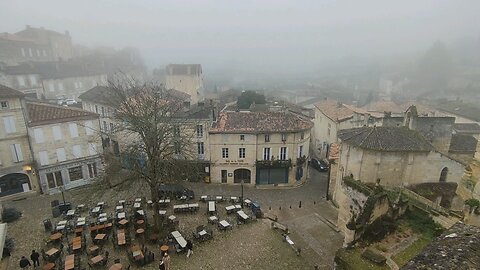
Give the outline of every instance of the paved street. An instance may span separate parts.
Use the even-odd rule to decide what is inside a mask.
[[[334,230],[326,224],[325,220],[330,220],[335,225],[338,211],[325,200],[327,185],[327,173],[321,173],[311,168],[309,180],[302,187],[292,188],[262,189],[244,186],[244,197],[260,202],[263,211],[271,215],[277,216],[279,222],[288,226],[291,233],[291,237],[295,244],[302,248],[302,256],[308,259],[314,264],[318,265],[320,269],[331,269],[335,252],[342,246],[343,240],[343,236]],[[185,185],[193,189],[197,196],[208,195],[240,196],[241,192],[241,186],[236,186],[217,184],[189,183]],[[299,206],[301,200],[301,209]]]

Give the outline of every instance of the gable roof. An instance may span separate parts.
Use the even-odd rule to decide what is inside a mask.
[[[476,123],[455,123],[453,127],[454,130],[459,133],[468,134],[480,134],[480,125]]]
[[[317,108],[324,114],[333,121],[338,122],[340,122],[352,118],[354,114],[354,111],[350,108],[339,102],[332,100],[324,100],[320,102],[319,102],[314,105]]]
[[[294,114],[286,112],[278,112],[266,111],[264,112],[224,112],[220,113],[219,118],[215,126],[209,131],[212,133],[268,133],[301,131],[310,129],[314,126],[312,122]]]
[[[466,153],[470,153],[472,154],[476,152],[477,143],[477,139],[470,135],[458,134],[453,134],[451,140],[450,145],[449,152],[456,153],[454,152]]]
[[[392,101],[373,101],[375,102],[371,102],[364,106],[362,108],[370,112],[378,112],[382,113],[386,112],[397,113],[403,113],[405,109],[401,106]]]
[[[338,136],[342,141],[344,143],[368,150],[382,151],[397,152],[401,151],[414,152],[427,152],[434,150],[430,143],[426,141],[424,137],[419,133],[417,131],[411,130],[405,127],[363,127],[359,128],[340,130]]]
[[[96,86],[92,88],[81,94],[80,94],[78,98],[82,101],[90,101],[95,103],[107,105],[111,103],[109,96],[111,96],[111,94],[109,88],[104,86]]]
[[[99,115],[91,112],[76,108],[69,107],[65,107],[56,105],[34,102],[27,102],[27,109],[29,117],[29,126],[36,126],[57,123],[73,121],[80,120],[95,119],[99,117]]]
[[[4,85],[1,85],[0,83],[0,98],[4,98],[19,97],[23,97],[24,95],[22,92],[18,91]]]

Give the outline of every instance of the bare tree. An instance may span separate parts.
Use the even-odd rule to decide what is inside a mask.
[[[183,116],[184,100],[173,91],[165,89],[162,85],[146,84],[140,84],[134,80],[118,81],[109,84],[111,92],[110,100],[114,109],[114,119],[117,124],[115,128],[117,136],[120,140],[122,159],[127,162],[127,167],[133,172],[135,179],[145,181],[149,186],[154,207],[155,226],[158,228],[160,224],[159,209],[159,189],[161,184],[177,182],[186,178],[185,172],[195,173],[195,159],[193,143],[194,127],[191,120]]]

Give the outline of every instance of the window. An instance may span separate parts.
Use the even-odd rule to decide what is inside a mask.
[[[271,148],[264,148],[263,151],[263,159],[266,160],[270,160],[271,156]]]
[[[280,150],[280,154],[279,156],[280,160],[287,160],[288,158],[288,148],[286,147],[281,147]]]
[[[78,87],[81,88],[83,87],[83,84],[80,80],[78,83]]]
[[[61,173],[61,171],[57,171],[57,172],[48,173],[46,174],[48,186],[50,188],[54,188],[57,186],[61,186],[63,185],[63,181]]]
[[[94,134],[93,123],[92,121],[86,121],[85,123],[85,127],[86,135],[92,135]]]
[[[222,148],[222,158],[228,158],[229,156],[229,152],[228,154],[229,150],[228,148]]]
[[[41,128],[35,128],[34,131],[35,142],[38,143],[43,143],[45,139],[44,140],[44,136],[43,129]]]
[[[265,142],[270,142],[270,135],[269,134],[265,134]]]
[[[32,48],[27,49],[29,50],[29,56],[32,57],[33,57],[33,55]]]
[[[54,92],[55,90],[54,82],[49,82],[48,87],[50,92]]]
[[[35,75],[31,75],[29,76],[30,84],[33,86],[37,85],[37,79]]]
[[[6,116],[8,117],[3,117],[4,124],[6,133],[8,134],[11,133],[15,133],[16,131],[15,120],[13,116]]]
[[[47,56],[46,51],[46,50],[41,51],[43,52],[43,56]]]
[[[107,132],[108,130],[108,125],[106,121],[103,121],[103,126],[104,132]]]
[[[88,143],[88,150],[90,155],[96,155],[98,154],[97,149],[97,145],[94,143]]]
[[[40,50],[38,49],[36,50],[37,54],[37,57],[40,57],[41,53],[40,55]]]
[[[105,109],[102,105],[101,110],[101,116],[104,117],[105,117]]]
[[[196,129],[197,137],[203,137],[203,125],[196,125]]]
[[[93,178],[97,176],[97,168],[96,163],[90,163],[92,164],[87,164],[89,173],[89,177],[92,178]]]
[[[64,89],[63,83],[62,82],[58,82],[58,90],[63,91]]]
[[[245,141],[245,135],[240,135],[240,139],[241,141]]]
[[[283,133],[281,135],[281,139],[284,143],[287,139],[287,134]]]
[[[304,138],[304,134],[305,135],[303,131],[300,135],[300,137],[303,141]]]
[[[246,155],[246,149],[244,148],[239,148],[239,158],[244,159]]]
[[[73,156],[76,158],[80,158],[82,157],[82,153],[81,146],[79,145],[74,145],[72,148]]]
[[[66,160],[66,153],[64,148],[60,148],[56,149],[57,158],[58,162],[61,162]]]
[[[303,145],[302,145],[300,146],[299,146],[298,151],[298,155],[299,159],[301,156],[302,158],[304,154],[303,153]]]
[[[25,85],[25,78],[22,76],[17,76],[17,80],[18,84],[20,87],[24,87]]]
[[[80,166],[71,168],[68,169],[70,180],[70,181],[74,181],[79,180],[83,178],[82,169],[82,167]]]
[[[74,138],[78,137],[78,128],[76,123],[70,123],[69,126],[70,134],[72,138]]]
[[[2,109],[6,109],[10,106],[8,106],[8,101],[0,101],[0,108]]]
[[[23,155],[20,144],[14,144],[10,145],[12,156],[14,162],[20,162],[24,160]]]
[[[23,58],[24,57],[26,56],[25,49],[26,48],[21,48],[21,52]]]
[[[328,126],[327,133],[329,137],[331,133],[331,125],[332,124],[328,123]]]
[[[52,128],[54,140],[57,141],[62,139],[62,134],[60,126],[53,126]]]
[[[49,163],[48,152],[46,151],[41,151],[37,154],[39,154],[40,164],[43,165],[48,165]]]
[[[112,123],[110,123],[110,132],[113,132],[114,130],[114,124]]]
[[[197,150],[199,155],[203,155],[204,153],[204,143],[202,142],[198,142],[197,145]]]
[[[221,182],[223,183],[227,183],[227,170],[221,170]]]

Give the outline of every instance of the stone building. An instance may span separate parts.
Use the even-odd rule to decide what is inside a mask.
[[[341,142],[340,156],[338,162],[338,170],[336,174],[336,179],[342,179],[346,176],[369,183],[375,183],[378,179],[383,186],[407,186],[422,183],[449,182],[459,183],[464,169],[464,164],[443,153],[436,150],[419,132],[403,127],[363,127],[351,129],[342,130],[339,135]],[[340,180],[337,180],[338,187]]]
[[[33,166],[33,161],[29,145],[29,138],[26,123],[26,107],[23,93],[2,85],[0,85],[0,117],[1,121],[0,126],[0,196],[4,196],[32,190],[38,190],[37,179]]]
[[[31,149],[36,163],[36,167],[42,192],[46,193],[57,192],[59,187],[63,187],[67,189],[86,184],[97,177],[102,169],[102,156],[101,140],[98,133],[99,129],[99,118],[98,114],[79,109],[41,103],[27,102],[28,114],[28,131]]]
[[[0,61],[10,65],[14,65],[22,62],[31,61],[48,61],[67,60],[73,57],[73,49],[71,37],[67,31],[63,34],[50,30],[42,28],[34,28],[27,25],[26,29],[13,34],[7,33],[0,34]]]
[[[367,125],[374,125],[380,123],[383,114],[377,113],[370,113],[363,109],[350,105],[345,104],[332,100],[327,99],[315,104],[315,113],[312,146],[315,154],[322,158],[328,157],[329,148],[332,143],[338,142],[338,132],[343,129],[347,129],[357,127],[361,127]]]
[[[203,90],[204,85],[202,68],[200,64],[170,64],[166,66],[165,85],[167,89],[172,89],[183,92],[189,95],[193,104],[199,101],[199,96]]]
[[[222,112],[210,131],[211,181],[217,183],[239,184],[240,183],[262,185],[293,185],[305,179],[307,174],[307,161],[309,157],[309,151],[310,131],[313,126],[312,122],[302,117],[286,112]]]

